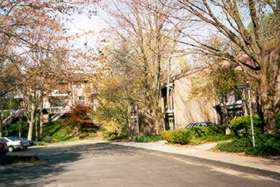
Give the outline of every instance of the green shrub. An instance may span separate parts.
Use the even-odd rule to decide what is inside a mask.
[[[145,136],[137,136],[133,137],[133,140],[137,142],[153,142],[161,140],[161,136],[157,135],[147,135]]]
[[[213,136],[221,134],[224,134],[224,128],[222,126],[214,125],[213,126],[203,127],[194,127],[190,129],[189,129],[195,137],[200,137]]]
[[[234,140],[230,142],[226,142],[220,143],[214,148],[221,151],[232,152],[246,152],[247,148],[252,146],[251,142],[248,138],[242,137],[243,138],[235,139]]]
[[[184,145],[189,143],[191,139],[192,135],[192,132],[188,129],[175,129],[177,130],[163,132],[161,135],[162,139],[166,140],[167,142],[176,144],[180,144]]]
[[[180,144],[184,145],[189,143],[192,137],[192,132],[188,129],[177,129],[179,130],[175,130],[172,136],[171,143]]]
[[[250,137],[251,132],[250,128],[251,129],[250,117],[248,116],[242,116],[235,118],[230,121],[230,125],[229,126],[232,131],[234,134],[236,136],[240,138],[241,137]],[[260,117],[258,115],[254,115],[256,116],[253,116],[254,129],[256,133],[262,133],[261,126],[262,122]]]
[[[118,129],[111,127],[105,127],[103,133],[103,137],[106,139],[112,140],[117,139],[117,138],[119,134]]]
[[[194,127],[188,130],[191,131],[194,136],[197,137],[202,137],[207,136],[208,132],[208,129],[205,127]]]
[[[215,125],[208,127],[208,128],[210,132],[210,135],[223,134],[225,134],[225,130],[223,126],[219,125]]]
[[[117,123],[113,121],[111,121],[109,122],[103,126],[103,136],[104,138],[109,140],[122,139],[127,137],[127,129]]]
[[[259,155],[280,155],[280,140],[278,136],[277,135],[261,134],[256,136],[256,148],[249,147],[251,148],[246,152]]]
[[[224,140],[228,139],[224,132],[224,128],[221,126],[216,126],[212,125],[214,126],[204,127],[195,127],[188,129],[179,129],[167,131],[161,133],[161,138],[166,141],[170,143],[182,144],[182,145],[190,143],[195,144],[196,144],[215,141]]]
[[[280,141],[278,137],[276,136],[265,134],[260,134],[256,136],[256,145],[255,149],[252,145],[252,142],[250,138],[245,137],[239,138],[234,139],[232,142],[227,142],[218,144],[215,148],[216,149],[221,151],[232,152],[244,152],[249,154],[258,155],[280,155]]]
[[[166,140],[168,142],[172,142],[172,139],[173,131],[169,130],[171,131],[165,131],[161,133],[161,139]]]
[[[221,151],[234,152],[244,152],[249,154],[260,155],[280,155],[280,115],[279,112],[276,116],[276,126],[277,132],[275,135],[265,134],[261,129],[261,121],[258,116],[254,116],[253,121],[254,119],[254,125],[256,126],[255,131],[256,146],[255,149],[252,145],[252,140],[250,128],[250,117],[246,116],[239,117],[234,119],[230,122],[231,128],[237,138],[231,142],[221,143],[216,146],[216,150],[217,149]]]

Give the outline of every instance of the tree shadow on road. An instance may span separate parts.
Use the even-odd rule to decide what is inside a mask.
[[[58,147],[52,147],[38,148],[32,149],[32,152],[40,158],[39,162],[32,163],[18,164],[6,166],[5,170],[0,170],[0,186],[40,186],[56,181],[53,177],[58,175],[66,171],[68,166],[77,161],[85,157],[103,157],[116,155],[134,155],[136,148],[127,147],[105,143],[97,143],[95,144],[73,145],[69,146],[69,145]]]

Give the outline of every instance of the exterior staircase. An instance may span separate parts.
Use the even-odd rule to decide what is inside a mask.
[[[65,107],[62,108],[62,107],[49,108],[49,114],[47,114],[52,116],[50,117],[48,117],[44,118],[44,123],[50,122],[54,122],[61,118],[63,115],[69,112],[70,112],[70,108],[69,106],[65,106]]]
[[[10,111],[10,115],[3,120],[3,125],[5,126],[10,124],[11,122],[12,124],[13,119],[17,118],[18,117],[22,116],[23,112],[24,112],[23,109],[19,109],[17,110],[12,110]]]

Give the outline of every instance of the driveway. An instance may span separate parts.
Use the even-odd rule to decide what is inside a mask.
[[[93,143],[91,144],[60,145],[48,147],[34,148],[29,151],[33,154],[40,156],[41,161],[31,164],[20,164],[9,166],[4,169],[0,170],[0,186],[8,187],[15,186],[55,186],[59,187],[68,186],[78,187],[89,186],[125,186],[129,187],[140,186],[170,186],[174,187],[179,186],[205,186],[209,187],[230,186],[261,186],[259,187],[268,186],[280,187],[280,177],[278,174],[229,165],[219,163],[185,156],[146,150],[107,143]]]

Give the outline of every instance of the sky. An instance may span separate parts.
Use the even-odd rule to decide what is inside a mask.
[[[104,38],[104,30],[107,26],[107,25],[104,20],[103,22],[102,16],[105,14],[98,11],[95,15],[89,16],[87,12],[86,11],[82,13],[76,13],[70,16],[70,20],[69,18],[66,22],[65,20],[65,26],[67,30],[67,35],[72,36],[77,35],[78,37],[74,39],[71,43],[72,47],[75,49],[79,49],[85,47],[98,48],[98,43],[100,43]]]
[[[71,36],[76,35],[80,35],[72,41],[70,41],[71,47],[72,49],[77,50],[85,50],[85,51],[89,48],[95,50],[96,54],[98,52],[98,48],[102,47],[102,42],[105,38],[106,41],[110,41],[110,38],[108,38],[108,35],[110,35],[110,31],[107,29],[111,27],[107,24],[110,24],[112,22],[106,13],[101,9],[97,9],[96,14],[92,16],[89,16],[87,10],[85,10],[82,12],[71,15],[69,19],[65,22],[65,26],[67,29],[67,35]],[[75,60],[74,64],[80,64],[80,63],[84,64],[84,62],[79,62]],[[203,28],[203,32],[208,32],[204,29]]]
[[[98,52],[98,47],[102,47],[102,41],[108,39],[108,35],[110,35],[110,30],[108,30],[110,21],[105,21],[108,17],[101,7],[96,7],[98,8],[88,6],[87,7],[83,7],[82,11],[78,13],[71,15],[69,19],[65,22],[65,26],[67,29],[67,35],[74,36],[72,35],[77,35],[78,37],[74,39],[74,40],[70,42],[72,49],[76,49],[80,50],[87,49],[85,50],[92,49]],[[203,38],[208,38],[212,34],[216,34],[213,28],[205,25],[195,28],[195,32],[193,34],[197,35]],[[221,17],[221,21],[224,22],[223,18],[220,14],[221,10],[217,9],[216,7],[212,7],[217,16]],[[89,16],[92,11],[96,13]],[[111,6],[107,2],[107,6]],[[192,61],[189,57],[188,61]]]

